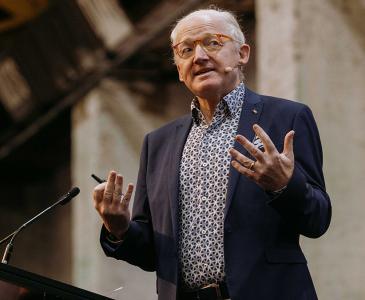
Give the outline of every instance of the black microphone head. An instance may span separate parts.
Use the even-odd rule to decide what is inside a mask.
[[[59,200],[59,204],[64,205],[67,203],[73,198],[77,195],[79,194],[80,190],[78,187],[73,187],[68,193]]]
[[[69,194],[72,198],[79,194],[80,193],[80,189],[77,187],[73,187],[69,192]]]

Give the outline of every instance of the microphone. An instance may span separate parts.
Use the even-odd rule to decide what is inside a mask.
[[[231,72],[236,68],[237,68],[243,65],[244,63],[242,59],[241,58],[235,66],[229,66],[224,68],[224,72],[226,73],[230,73]]]
[[[69,201],[80,193],[80,189],[77,187],[73,187],[68,193],[63,196],[56,202],[44,210],[39,213],[35,216],[22,225],[16,230],[0,241],[0,245],[10,239],[9,243],[7,245],[1,262],[4,264],[8,264],[13,250],[13,242],[18,233],[38,219],[40,217],[53,209],[57,206],[60,205],[64,205],[69,202]]]
[[[232,72],[235,67],[226,67],[224,70],[225,74],[226,73]]]
[[[80,189],[77,187],[73,187],[66,195],[62,196],[60,200],[54,204],[55,206],[59,204],[62,205],[64,205],[68,203],[69,201],[80,193]]]

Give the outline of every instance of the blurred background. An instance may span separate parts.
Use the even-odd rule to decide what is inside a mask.
[[[301,240],[320,299],[365,299],[365,201],[362,189],[365,184],[365,135],[363,131],[365,104],[365,0],[224,0],[220,1],[186,0],[0,0],[0,237],[5,236],[38,212],[55,201],[73,186],[79,186],[82,192],[73,202],[44,217],[17,237],[11,265],[117,299],[155,299],[155,275],[104,256],[98,242],[101,223],[92,203],[92,189],[96,185],[89,175],[93,172],[103,178],[111,168],[125,175],[128,182],[136,182],[141,142],[144,134],[188,111],[192,95],[179,80],[172,61],[169,33],[175,21],[192,10],[213,4],[237,13],[252,50],[250,62],[245,71],[247,86],[257,92],[291,99],[305,103],[312,108],[321,134],[327,188],[333,202],[333,218],[329,232],[318,240]]]

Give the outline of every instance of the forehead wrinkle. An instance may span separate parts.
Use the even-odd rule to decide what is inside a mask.
[[[202,33],[204,33],[204,32],[206,28],[207,33],[218,33],[219,30],[218,28],[220,24],[219,20],[211,20],[206,21],[202,24],[199,24],[191,26],[189,23],[194,21],[193,17],[192,19],[184,20],[184,22],[180,24],[180,25],[177,31],[176,38],[176,42],[181,41],[183,36],[188,35],[193,36],[193,37]],[[214,32],[209,31],[214,28]],[[224,32],[219,32],[219,33],[223,33]]]
[[[205,32],[201,34],[199,34],[199,39],[195,39],[194,37],[190,37],[192,36],[183,39],[179,42],[177,43],[179,44],[189,42],[187,43],[192,42],[195,40],[201,40],[205,38],[206,38],[207,34],[208,35],[213,33]]]

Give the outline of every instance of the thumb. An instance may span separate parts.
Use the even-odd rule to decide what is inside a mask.
[[[292,130],[286,134],[284,141],[284,145],[283,154],[288,157],[288,158],[292,160],[294,159],[293,145],[294,135],[296,133]]]

